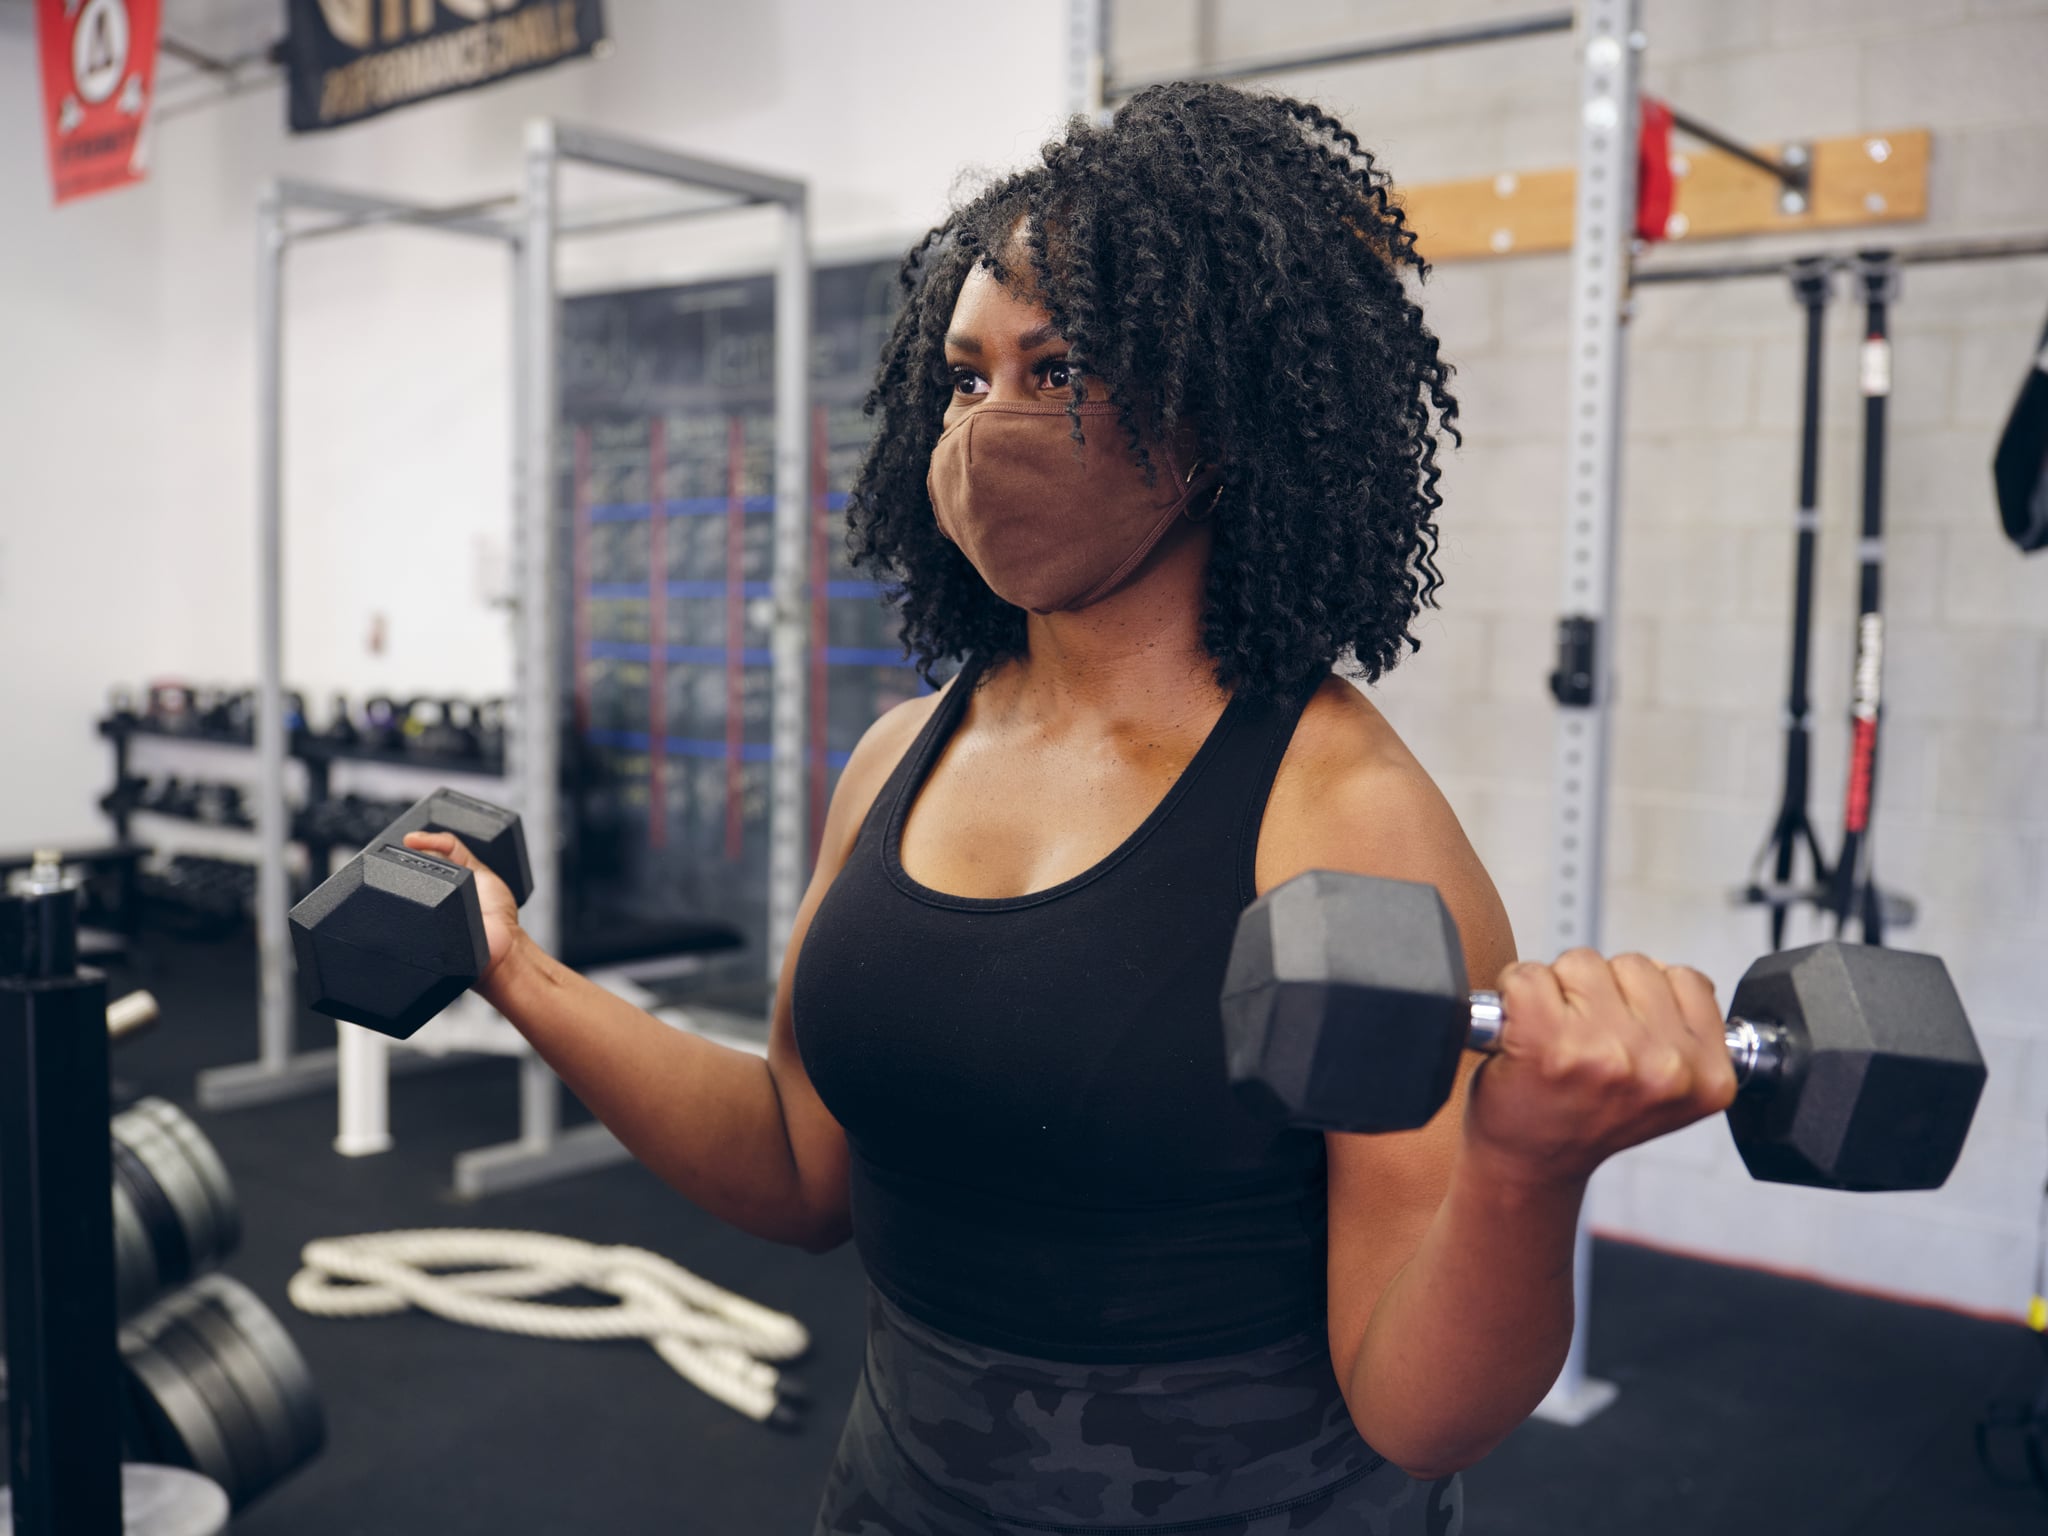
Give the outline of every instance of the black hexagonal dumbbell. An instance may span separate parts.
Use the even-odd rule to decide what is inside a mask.
[[[521,821],[513,812],[442,787],[417,803],[380,832],[368,847],[291,909],[290,922],[302,998],[312,1010],[406,1039],[475,982],[490,960],[473,874],[466,868],[402,847],[405,836],[419,831],[452,833],[508,886],[517,902],[524,903],[533,886]]]
[[[1241,1094],[1304,1126],[1348,1132],[1391,1132],[1425,1125],[1448,1099],[1463,1051],[1497,1051],[1506,1027],[1497,993],[1469,991],[1457,928],[1434,886],[1315,870],[1277,887],[1247,909],[1238,926],[1222,998],[1228,1072]],[[1741,1085],[1728,1117],[1741,1157],[1757,1179],[1855,1190],[1939,1188],[1957,1161],[1987,1074],[1973,1033],[1943,964],[1935,956],[1828,942],[1766,956],[1751,967],[1736,989],[1724,1033]]]

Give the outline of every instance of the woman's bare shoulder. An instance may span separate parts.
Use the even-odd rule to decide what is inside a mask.
[[[937,690],[908,699],[888,709],[864,730],[834,788],[822,840],[824,855],[850,845],[879,792],[955,683],[950,679]]]
[[[1256,883],[1262,891],[1310,868],[1339,869],[1450,886],[1487,879],[1448,801],[1388,720],[1361,689],[1334,674],[1322,684],[1304,709],[1274,782],[1261,832]]]

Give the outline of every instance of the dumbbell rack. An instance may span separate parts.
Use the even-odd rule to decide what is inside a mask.
[[[316,883],[332,871],[336,849],[353,852],[351,842],[307,831],[308,814],[333,798],[332,769],[336,762],[379,764],[421,773],[439,781],[451,775],[503,778],[503,754],[463,756],[385,748],[358,742],[341,742],[310,732],[297,732],[289,742],[289,755],[304,766],[305,793],[295,815],[291,840],[307,850],[310,880]],[[97,722],[97,731],[113,744],[116,791],[103,798],[102,806],[114,826],[118,842],[129,843],[135,815],[165,817],[198,825],[254,833],[254,816],[245,812],[240,819],[216,820],[126,802],[119,797],[119,786],[135,781],[131,769],[131,746],[137,738],[245,752],[254,750],[250,736],[164,728],[142,717],[115,713]]]
[[[290,840],[307,849],[310,875],[315,883],[331,872],[337,840],[307,833],[299,818],[332,798],[332,766],[339,761],[379,764],[427,773],[439,779],[451,774],[503,778],[503,754],[463,756],[396,750],[358,742],[342,742],[304,731],[294,733],[287,748],[290,756],[304,765],[305,792]],[[253,814],[238,820],[216,821],[125,803],[118,796],[119,787],[132,781],[131,746],[136,739],[159,740],[243,752],[254,751],[253,737],[195,730],[170,730],[134,714],[115,713],[98,721],[97,729],[113,746],[116,790],[102,802],[120,843],[130,842],[134,815],[165,816],[199,825],[254,832]]]

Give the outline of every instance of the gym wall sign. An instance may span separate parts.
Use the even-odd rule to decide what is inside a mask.
[[[58,204],[143,179],[143,129],[153,92],[159,20],[159,0],[37,0],[36,19],[54,197]]]
[[[593,53],[605,37],[601,0],[288,0],[289,125],[297,133],[331,128],[423,100],[456,92]]]

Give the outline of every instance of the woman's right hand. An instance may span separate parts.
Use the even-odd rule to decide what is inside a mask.
[[[490,965],[478,982],[479,986],[488,979],[510,953],[521,935],[517,904],[501,879],[470,852],[453,834],[416,832],[404,838],[406,848],[435,856],[473,872],[490,954]]]

